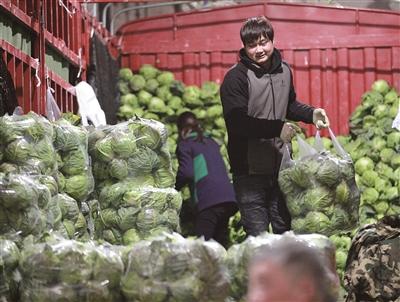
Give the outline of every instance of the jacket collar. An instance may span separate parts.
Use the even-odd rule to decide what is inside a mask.
[[[282,62],[282,58],[279,50],[275,48],[272,55],[272,63],[270,67],[271,68],[266,69],[261,66],[257,64],[247,56],[247,55],[244,48],[242,48],[239,52],[240,62],[242,63],[248,68],[253,71],[256,75],[270,74],[280,72],[278,71],[282,68],[281,66]]]

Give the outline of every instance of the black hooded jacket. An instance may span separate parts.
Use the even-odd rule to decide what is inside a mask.
[[[221,98],[228,135],[228,151],[232,173],[238,175],[259,174],[277,176],[282,158],[283,142],[279,137],[285,120],[300,121],[307,123],[312,123],[312,115],[314,108],[296,101],[296,95],[293,85],[292,75],[289,65],[283,61],[279,51],[275,49],[272,56],[272,63],[268,71],[256,64],[246,55],[245,50],[240,49],[240,61],[231,68],[226,74],[220,90]]]

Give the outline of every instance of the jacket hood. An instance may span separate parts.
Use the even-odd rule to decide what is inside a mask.
[[[261,66],[257,64],[247,56],[247,55],[244,48],[241,48],[239,52],[240,61],[248,68],[252,70],[255,74],[260,75],[267,73],[274,73],[280,70],[281,68],[282,58],[279,50],[275,48],[272,55],[272,63],[270,67],[271,68],[266,69]]]

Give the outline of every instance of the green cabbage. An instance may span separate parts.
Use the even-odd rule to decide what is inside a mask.
[[[126,160],[120,159],[114,159],[109,163],[108,167],[110,176],[115,178],[119,180],[121,180],[125,179],[128,175],[128,165]]]
[[[136,149],[136,138],[132,133],[125,131],[117,131],[112,134],[111,145],[111,147],[116,156],[123,158],[128,158],[133,155]]]
[[[157,169],[160,165],[160,161],[158,155],[151,149],[147,147],[143,147],[138,149],[134,156],[128,159],[128,170],[130,175],[138,175],[147,173],[151,173]]]
[[[64,164],[63,169],[62,167],[61,171],[65,176],[71,176],[81,174],[83,174],[88,168],[89,161],[87,153],[83,148],[79,148],[71,151],[67,153],[67,155],[63,158]]]
[[[146,85],[146,81],[144,77],[140,75],[136,74],[129,79],[129,87],[127,93],[125,93],[121,91],[121,93],[126,94],[130,92],[129,89],[129,88],[133,90],[135,92],[141,91],[145,86]]]
[[[139,70],[139,74],[141,74],[146,80],[151,79],[153,79],[157,77],[159,73],[159,70],[153,66],[149,64],[145,64],[141,66]]]
[[[64,189],[66,193],[75,199],[79,201],[82,201],[86,199],[93,190],[94,184],[93,178],[92,178],[91,174],[82,174],[80,175],[76,175],[65,179],[65,187]]]

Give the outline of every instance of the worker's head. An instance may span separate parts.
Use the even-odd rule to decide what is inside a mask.
[[[189,111],[186,111],[179,115],[178,119],[177,120],[177,126],[179,135],[181,139],[185,139],[186,138],[193,132],[197,132],[202,141],[202,131],[201,126],[198,120],[197,119],[195,114]]]
[[[240,30],[240,36],[246,53],[249,58],[259,65],[262,65],[268,61],[269,61],[272,56],[274,49],[273,41],[274,37],[274,31],[272,25],[268,19],[262,16],[260,17],[254,17],[246,20],[243,24]]]
[[[248,302],[331,302],[335,301],[330,288],[331,283],[328,276],[327,270],[321,257],[317,251],[303,243],[294,240],[289,242],[279,242],[273,245],[261,249],[252,259],[249,266]]]

